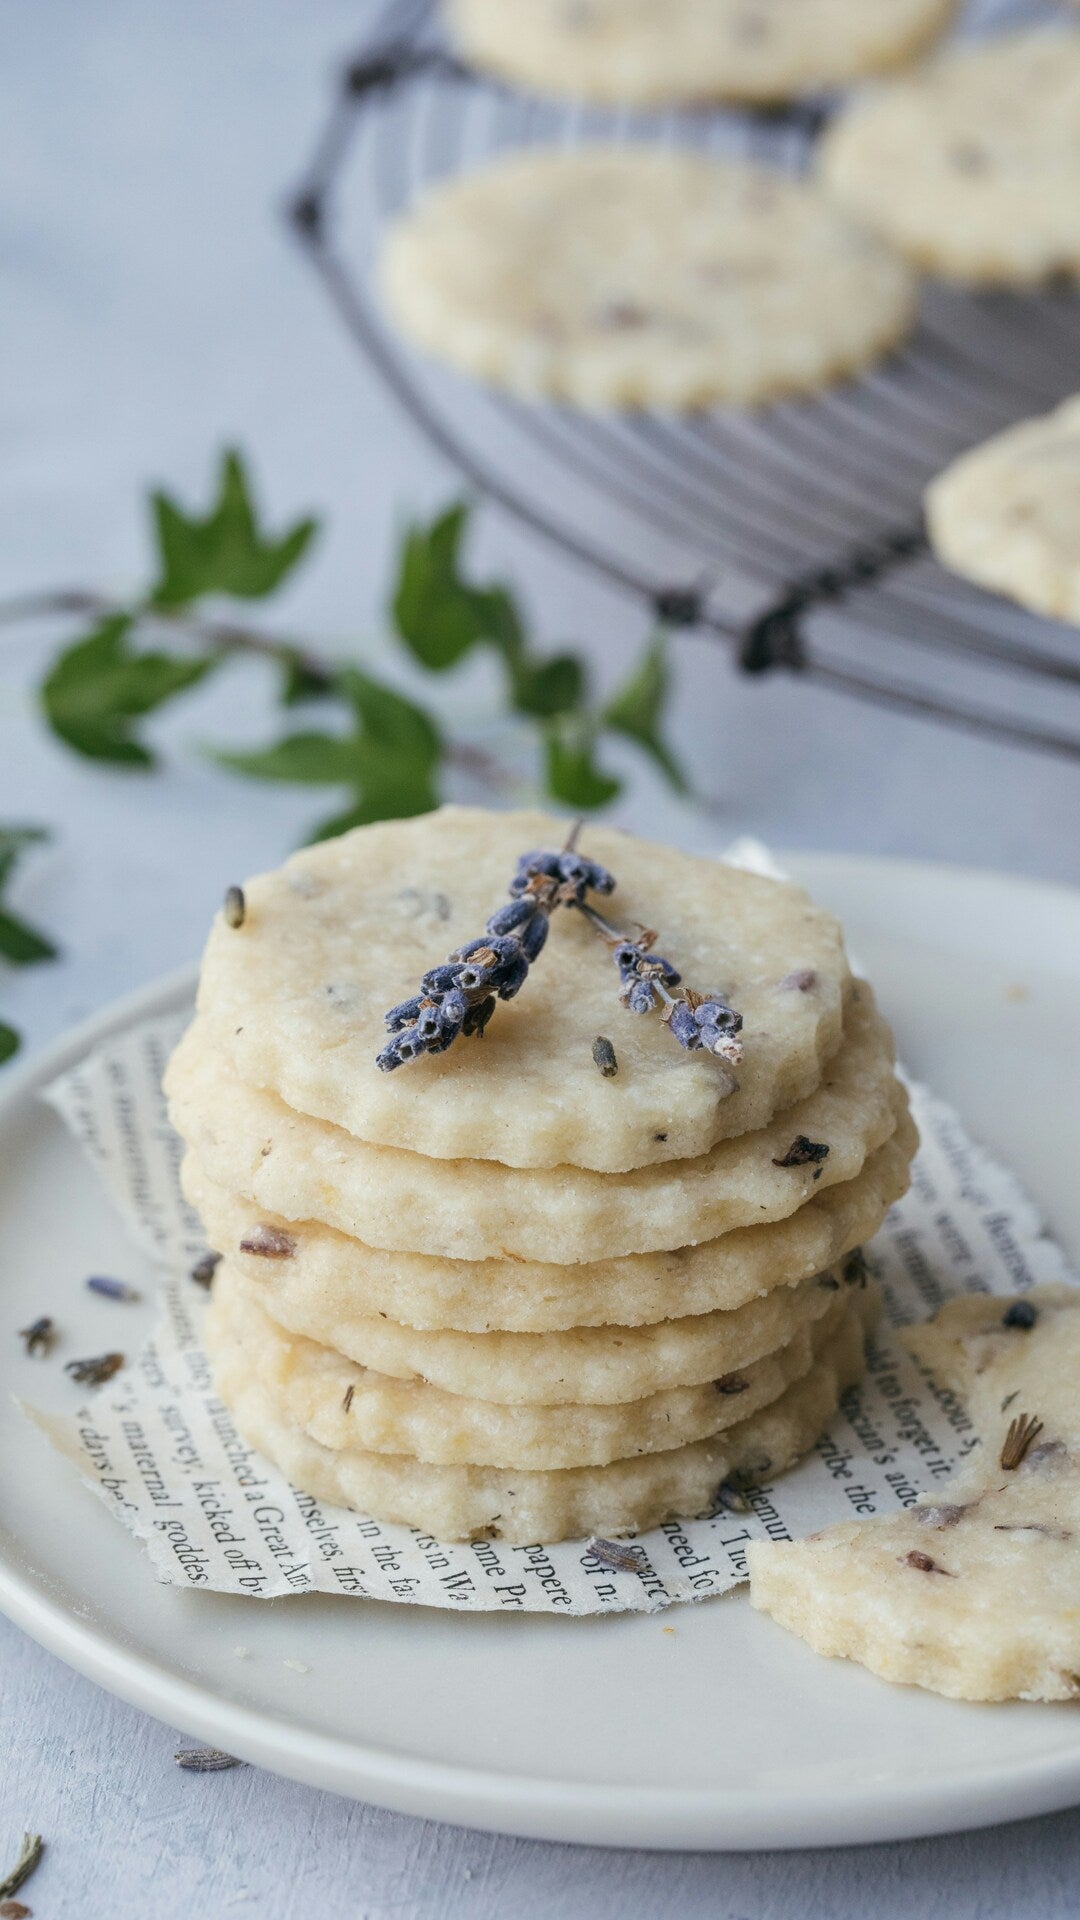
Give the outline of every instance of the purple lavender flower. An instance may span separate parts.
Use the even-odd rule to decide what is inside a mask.
[[[642,927],[636,937],[611,925],[593,906],[581,900],[577,906],[607,946],[620,977],[620,1001],[631,1012],[640,1016],[660,1008],[661,1016],[679,1045],[688,1050],[705,1050],[732,1066],[743,1057],[743,1044],[738,1038],[743,1018],[717,994],[703,995],[681,984],[681,975],[668,960],[652,951],[658,933]],[[677,999],[671,990],[679,986],[682,990]],[[727,1091],[736,1089],[733,1077]]]
[[[522,856],[510,886],[511,899],[490,914],[483,935],[467,943],[423,975],[420,993],[392,1008],[384,1017],[391,1037],[375,1059],[380,1069],[389,1072],[421,1056],[444,1052],[458,1036],[481,1037],[499,999],[508,1000],[518,995],[546,942],[550,915],[559,906],[583,906],[587,890],[610,894],[616,882],[605,868],[574,851],[575,827],[565,848],[558,852],[538,851]]]

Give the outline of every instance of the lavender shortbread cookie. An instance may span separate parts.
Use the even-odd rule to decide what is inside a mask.
[[[809,1372],[769,1406],[712,1438],[602,1466],[533,1471],[429,1464],[406,1456],[325,1447],[285,1417],[252,1369],[243,1347],[227,1334],[213,1344],[214,1380],[242,1435],[298,1485],[323,1501],[352,1507],[387,1521],[413,1526],[444,1540],[490,1538],[523,1545],[596,1535],[606,1538],[655,1526],[668,1517],[708,1512],[724,1499],[728,1486],[765,1484],[805,1453],[827,1427],[844,1389],[858,1379],[865,1365],[864,1332],[874,1313],[870,1292],[855,1295],[843,1320]]]
[[[522,853],[563,845],[569,822],[541,813],[445,807],[427,816],[366,827],[298,853],[280,869],[246,883],[244,926],[235,930],[219,915],[205,952],[198,998],[208,1035],[241,1080],[374,1146],[398,1147],[438,1159],[491,1160],[527,1168],[569,1164],[611,1173],[704,1153],[717,1142],[765,1126],[777,1111],[812,1094],[840,1043],[851,979],[838,923],[798,889],[589,823],[580,836],[580,850],[610,870],[618,884],[602,905],[622,925],[659,929],[663,950],[688,982],[726,996],[742,1018],[743,1059],[734,1075],[710,1053],[684,1051],[649,1018],[631,1014],[619,1003],[619,974],[582,915],[560,907],[521,992],[500,1006],[480,1039],[460,1038],[449,1051],[387,1074],[374,1065],[388,1039],[385,1012],[412,995],[425,971],[479,934],[506,897]],[[597,1035],[612,1038],[618,1072],[605,1078],[592,1056]]]
[[[716,403],[749,405],[810,392],[864,369],[907,335],[915,313],[915,279],[898,256],[807,184],[779,172],[659,146],[598,146],[569,151],[529,149],[432,188],[387,232],[378,270],[389,315],[414,344],[463,372],[527,399],[551,399],[586,407],[698,409]]]
[[[842,113],[824,138],[820,153],[820,181],[842,206],[919,266],[968,284],[1029,286],[1052,275],[1080,273],[1080,30],[1069,27],[999,35],[953,49],[913,75],[873,90]]]
[[[684,1379],[709,1355],[706,1376],[746,1357],[739,1343],[789,1313],[788,1293],[847,1259],[877,1232],[889,1207],[906,1191],[918,1136],[913,1120],[904,1110],[894,1133],[852,1180],[819,1192],[784,1221],[739,1229],[693,1247],[573,1264],[506,1256],[475,1262],[378,1249],[312,1221],[292,1221],[227,1192],[188,1154],[181,1168],[185,1195],[203,1220],[210,1243],[264,1291],[269,1309],[283,1324],[386,1372],[407,1365],[453,1390],[472,1392],[489,1336],[507,1357],[528,1354],[527,1365],[512,1369],[539,1383],[589,1381],[588,1398],[607,1399],[614,1380],[631,1372],[642,1393]],[[442,1340],[437,1357],[407,1336],[448,1330],[463,1336],[453,1348]],[[612,1329],[622,1338],[625,1368],[611,1362]],[[639,1347],[628,1336],[637,1328],[648,1334]]]
[[[905,1342],[937,1383],[963,1400],[980,1441],[958,1474],[929,1501],[896,1516],[846,1523],[799,1542],[755,1544],[748,1550],[752,1602],[824,1654],[852,1659],[887,1679],[971,1700],[1074,1700],[1080,1698],[1080,1287],[1053,1284],[1015,1298],[974,1294],[950,1301],[930,1323],[907,1331]]]
[[[807,91],[836,86],[908,60],[939,32],[955,9],[955,0],[448,0],[447,22],[463,54],[474,64],[528,88],[567,97],[638,106],[719,99],[773,103]]]
[[[558,1265],[688,1246],[752,1224],[759,1226],[793,1215],[819,1191],[852,1179],[895,1132],[908,1102],[893,1069],[892,1037],[864,983],[853,989],[845,1041],[817,1091],[754,1133],[723,1142],[694,1158],[608,1175],[573,1167],[512,1169],[491,1161],[430,1159],[404,1149],[371,1146],[240,1082],[204,1021],[197,1019],[171,1058],[165,1081],[172,1121],[203,1169],[219,1185],[290,1220],[321,1222],[369,1245],[450,1259],[534,1258],[539,1250]]]
[[[959,457],[930,485],[925,502],[928,529],[933,550],[946,567],[988,589],[1006,595],[1035,612],[1080,625],[1080,396],[1073,397],[1048,415],[1024,421]]]
[[[205,1335],[211,1349],[229,1339],[241,1345],[252,1373],[286,1421],[333,1451],[356,1450],[406,1455],[424,1463],[541,1470],[604,1465],[628,1457],[664,1451],[717,1435],[778,1399],[791,1384],[809,1372],[817,1350],[827,1347],[852,1309],[847,1288],[827,1295],[824,1313],[791,1329],[784,1345],[706,1383],[673,1387],[615,1404],[510,1404],[448,1392],[427,1380],[395,1378],[361,1366],[329,1348],[287,1331],[264,1309],[258,1289],[224,1263],[216,1275]]]

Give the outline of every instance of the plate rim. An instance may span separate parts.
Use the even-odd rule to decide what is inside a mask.
[[[405,1813],[511,1835],[614,1847],[737,1851],[867,1844],[953,1832],[1062,1809],[1080,1800],[1080,1748],[1008,1763],[997,1761],[950,1781],[915,1781],[901,1791],[870,1779],[838,1800],[835,1792],[810,1786],[703,1790],[567,1781],[431,1759],[298,1726],[274,1711],[219,1700],[206,1685],[171,1674],[151,1657],[124,1647],[97,1624],[82,1621],[17,1565],[16,1537],[0,1534],[0,1611],[40,1644],[92,1681],[149,1714],[286,1777]],[[0,1092],[0,1133],[21,1105],[110,1032],[192,1000],[198,968],[193,964],[168,973],[97,1010],[12,1070]],[[798,880],[800,869],[908,873],[913,880],[945,873],[961,883],[995,883],[1058,898],[1073,910],[1080,906],[1080,887],[988,867],[869,854],[793,851],[782,858]]]

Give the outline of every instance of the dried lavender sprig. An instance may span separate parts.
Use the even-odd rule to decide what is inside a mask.
[[[620,1001],[632,1013],[645,1014],[660,1008],[661,1017],[681,1047],[688,1050],[705,1050],[734,1067],[743,1057],[743,1044],[739,1038],[743,1018],[716,993],[702,994],[686,986],[670,961],[652,951],[658,935],[654,930],[641,928],[636,936],[615,927],[583,899],[575,903],[610,952],[620,976]],[[681,988],[678,998],[670,990],[674,988]]]
[[[508,890],[511,898],[488,917],[484,934],[462,946],[423,976],[418,993],[388,1011],[384,1020],[392,1037],[376,1057],[376,1065],[386,1073],[423,1055],[443,1053],[459,1036],[481,1037],[499,999],[510,1000],[520,991],[547,938],[550,915],[560,905],[584,906],[586,892],[610,894],[616,880],[604,867],[575,851],[581,822],[576,823],[562,851],[534,851],[521,856]]]

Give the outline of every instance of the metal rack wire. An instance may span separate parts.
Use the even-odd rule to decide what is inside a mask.
[[[956,452],[1080,388],[1080,295],[1064,286],[1026,297],[927,287],[919,328],[907,346],[861,379],[814,398],[753,412],[589,414],[554,405],[527,405],[481,388],[419,358],[384,323],[371,284],[380,231],[429,182],[513,146],[607,137],[672,141],[802,169],[827,109],[812,104],[778,113],[676,112],[633,114],[538,101],[467,71],[441,42],[431,0],[392,0],[366,44],[344,67],[331,110],[289,211],[295,232],[348,332],[416,424],[474,488],[674,626],[701,628],[725,642],[742,673],[791,672],[842,693],[1054,754],[1080,759],[1080,642],[1075,630],[1035,618],[946,574],[927,552],[919,505],[924,485]],[[988,5],[994,22],[1046,16],[1039,5]]]

